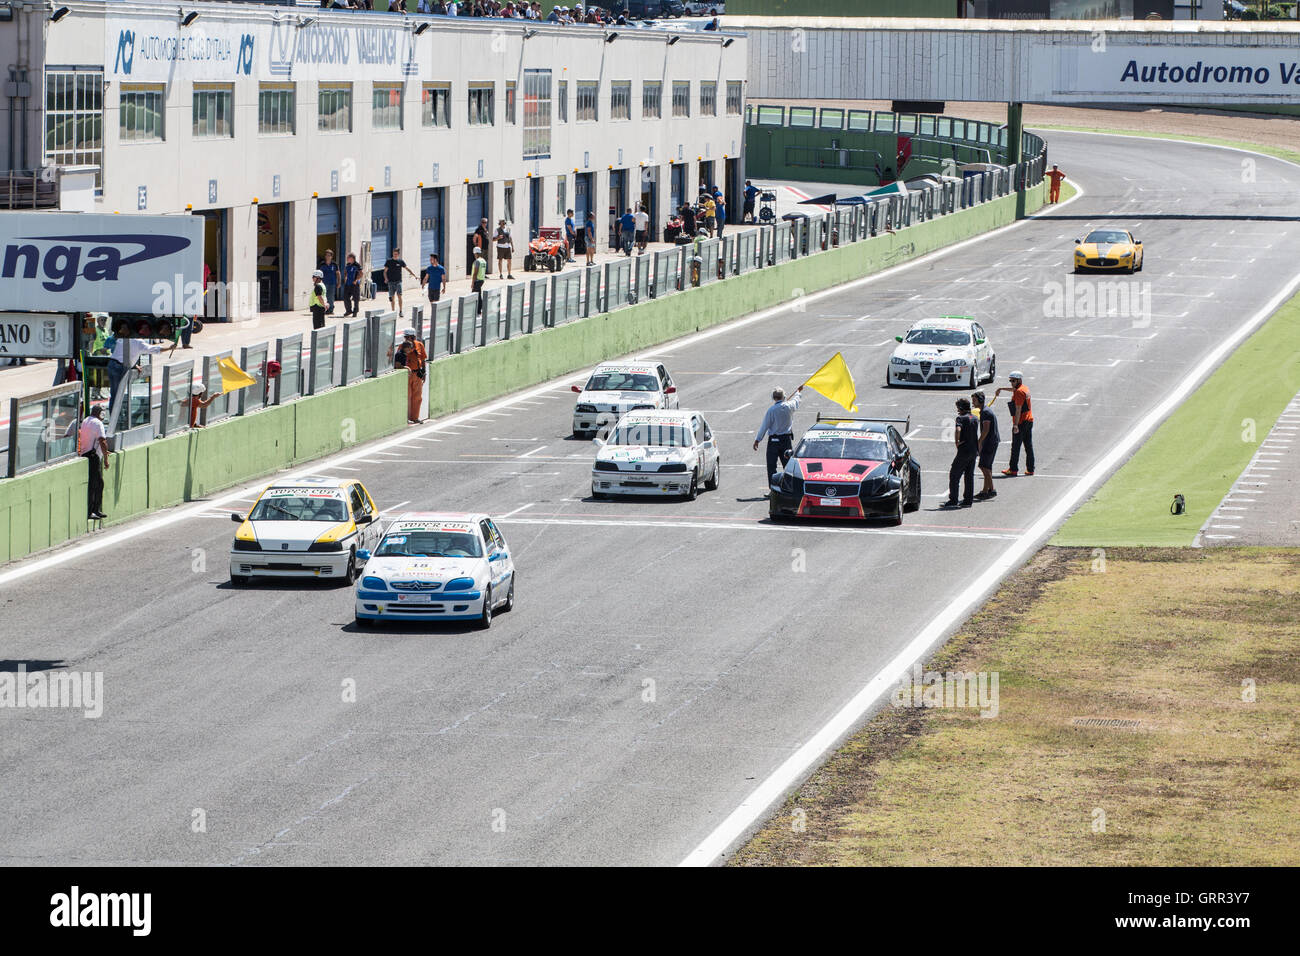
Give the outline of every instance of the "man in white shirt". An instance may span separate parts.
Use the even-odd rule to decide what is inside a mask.
[[[792,398],[787,400],[783,388],[776,388],[772,394],[773,404],[766,410],[753,444],[755,452],[763,438],[768,437],[767,454],[767,469],[768,481],[777,470],[777,466],[785,452],[792,450],[792,432],[794,411],[799,407],[803,385],[800,385]]]
[[[110,408],[116,407],[116,397],[122,380],[127,370],[133,367],[143,355],[161,353],[161,347],[139,339],[117,337],[108,365],[108,371],[110,383]]]
[[[639,206],[635,215],[635,238],[639,252],[644,253],[646,249],[648,232],[649,216],[641,206]]]
[[[102,512],[103,482],[103,470],[109,467],[109,451],[107,446],[105,430],[102,418],[104,410],[102,405],[95,405],[88,416],[82,421],[78,434],[78,453],[89,462],[88,503],[88,519],[102,519],[107,516]]]

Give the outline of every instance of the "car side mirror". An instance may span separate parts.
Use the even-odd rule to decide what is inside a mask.
[[[359,549],[356,554],[356,560],[361,563],[367,562],[371,556],[371,551],[368,549]]]
[[[232,513],[230,517],[232,522],[237,523],[241,523],[245,520],[244,516],[237,513]]]
[[[357,525],[369,524],[373,522],[373,516],[369,515],[361,515],[354,520]]]
[[[598,447],[604,447],[606,443],[605,440],[599,437],[596,437],[592,440],[594,445]]]
[[[1079,239],[1077,238],[1073,240],[1075,245],[1079,245],[1083,242]]]
[[[900,344],[903,340],[903,338],[901,335],[897,335],[894,337],[896,342],[900,342]]]
[[[1137,245],[1142,245],[1142,241],[1134,239],[1134,244]]]
[[[977,338],[976,340],[976,344],[979,345],[985,344],[987,340],[984,338]]]
[[[582,389],[579,385],[574,385],[570,387],[572,392],[581,394]]]
[[[673,394],[677,392],[677,386],[671,385],[665,388],[665,394]]]

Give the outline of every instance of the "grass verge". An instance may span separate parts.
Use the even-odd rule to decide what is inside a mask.
[[[1300,857],[1300,815],[1295,812],[1300,783],[1300,645],[1294,610],[1300,597],[1300,565],[1293,551],[1257,549],[1091,551],[1048,547],[1011,579],[929,664],[926,670],[998,672],[998,715],[986,720],[974,709],[887,708],[843,746],[732,859],[732,865],[1294,865]],[[1081,716],[1139,721],[1135,729],[1073,725]]]
[[[1250,460],[1284,408],[1300,390],[1300,299],[1300,295],[1288,301],[1256,332],[1242,343],[1192,395],[1166,419],[1136,453],[1085,503],[1061,527],[1050,543],[1065,546],[1190,546],[1202,526]],[[1184,494],[1188,513],[1175,517],[1168,513],[1174,493]]]

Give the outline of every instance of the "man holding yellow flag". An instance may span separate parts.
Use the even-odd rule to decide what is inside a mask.
[[[768,436],[767,451],[767,482],[771,482],[771,476],[775,473],[784,453],[793,450],[793,413],[799,406],[803,385],[800,385],[793,397],[787,400],[784,389],[777,387],[772,394],[773,404],[767,409],[753,443],[755,452],[764,436]]]

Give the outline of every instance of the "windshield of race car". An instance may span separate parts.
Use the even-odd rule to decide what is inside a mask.
[[[887,445],[883,439],[877,437],[840,431],[814,431],[805,435],[794,455],[798,458],[825,459],[843,459],[877,461],[886,460],[889,456]]]
[[[1125,231],[1109,230],[1095,230],[1087,235],[1083,242],[1093,244],[1099,243],[1108,244],[1123,243],[1127,244],[1131,241],[1129,236]]]
[[[681,425],[654,422],[621,425],[614,430],[609,437],[607,444],[614,445],[636,445],[682,447],[689,447],[692,443],[691,434]]]
[[[347,512],[343,501],[333,498],[323,497],[284,495],[265,495],[258,501],[249,516],[250,521],[280,521],[293,520],[341,522],[347,520]]]
[[[904,339],[907,344],[953,347],[966,345],[970,344],[970,333],[963,330],[936,328],[911,329]]]
[[[480,540],[476,534],[463,532],[423,531],[409,531],[388,535],[383,539],[375,557],[481,557],[483,553]]]
[[[593,375],[585,387],[589,391],[658,391],[660,384],[658,378],[652,374],[616,372],[601,372]]]

